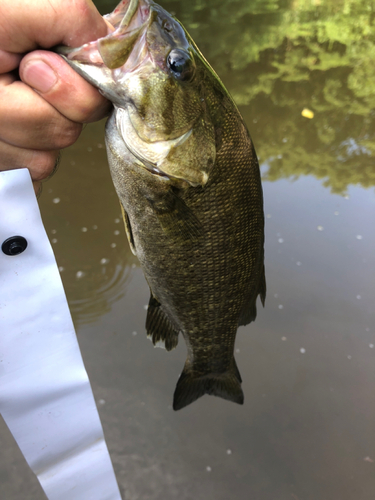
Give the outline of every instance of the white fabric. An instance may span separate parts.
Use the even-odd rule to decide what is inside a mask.
[[[0,249],[0,411],[28,463],[38,478],[49,500],[121,500],[88,377],[84,367],[60,277],[53,253],[42,223],[28,169],[0,172],[0,247],[4,240],[15,235],[25,237],[29,245],[24,252],[15,256],[7,256]]]

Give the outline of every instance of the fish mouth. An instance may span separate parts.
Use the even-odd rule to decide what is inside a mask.
[[[151,19],[152,11],[151,7],[154,2],[150,0],[123,0],[112,13],[104,16],[108,26],[108,33],[106,36],[85,44],[80,47],[75,48],[63,47],[57,47],[55,51],[64,56],[75,67],[74,63],[91,65],[108,68],[110,71],[119,68],[127,72],[133,70],[142,63],[147,56],[145,45],[145,35]]]

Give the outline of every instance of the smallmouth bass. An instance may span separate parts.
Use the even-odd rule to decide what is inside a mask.
[[[160,6],[150,0],[123,0],[112,13],[105,17],[110,27],[108,36],[74,49],[65,48],[59,49],[71,66],[113,103],[114,108],[106,126],[106,144],[112,178],[121,204],[127,237],[133,253],[138,257],[151,292],[146,322],[147,333],[155,345],[162,341],[168,351],[176,347],[181,332],[187,347],[187,358],[175,390],[173,408],[177,411],[207,393],[241,404],[244,400],[241,377],[234,358],[235,339],[238,326],[255,320],[258,294],[264,306],[266,291],[264,268],[264,225],[263,200],[258,160],[246,126],[234,102],[218,77],[181,24]]]

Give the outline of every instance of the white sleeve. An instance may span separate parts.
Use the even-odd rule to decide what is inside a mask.
[[[42,223],[28,169],[0,172],[0,412],[32,470],[37,476],[49,500],[122,500],[118,488],[89,381],[84,367],[59,273],[51,247]]]

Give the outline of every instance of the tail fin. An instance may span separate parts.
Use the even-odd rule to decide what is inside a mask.
[[[242,405],[244,401],[244,397],[241,385],[241,377],[234,359],[231,368],[227,371],[223,373],[210,373],[203,375],[198,375],[190,368],[185,367],[177,383],[174,395],[173,406],[173,410],[178,410],[190,404],[205,394],[213,395]]]

